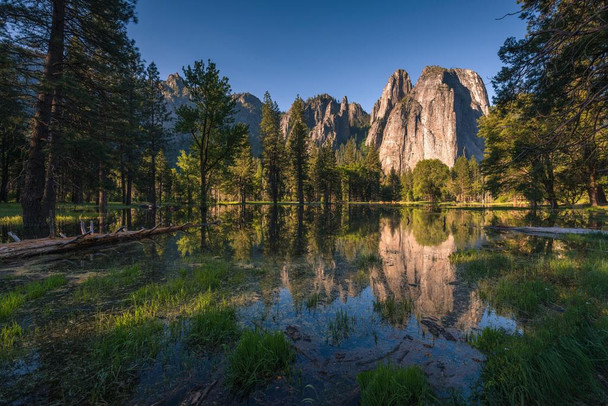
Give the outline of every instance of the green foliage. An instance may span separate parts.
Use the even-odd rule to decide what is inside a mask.
[[[361,389],[361,405],[365,406],[372,405],[376,406],[381,405],[422,405],[436,403],[438,402],[423,372],[418,366],[400,367],[395,367],[385,364],[379,364],[375,370],[362,372],[357,375],[357,381]]]
[[[502,330],[488,328],[469,339],[470,344],[488,355],[482,374],[481,402],[492,404],[592,404],[603,401],[607,395],[602,377],[608,367],[608,319],[606,315],[606,296],[608,292],[608,265],[604,257],[603,240],[591,239],[584,242],[584,255],[567,249],[564,255],[532,256],[527,252],[520,253],[521,259],[512,253],[469,250],[451,255],[452,262],[457,263],[466,277],[479,283],[481,296],[498,308],[507,308],[526,320],[522,333],[511,335]]]
[[[298,96],[292,105],[291,110],[291,114],[289,122],[288,151],[288,155],[290,160],[292,173],[294,178],[297,199],[300,204],[304,203],[305,184],[308,177],[309,155],[308,139],[309,131],[303,116],[303,111],[304,105],[302,99]]]
[[[413,189],[414,197],[422,200],[437,201],[447,196],[447,189],[449,178],[449,168],[438,159],[420,160],[416,165],[413,172]]]
[[[236,314],[233,308],[217,307],[212,307],[195,314],[190,318],[190,322],[187,339],[189,344],[209,351],[214,349],[228,342],[236,337],[239,331],[236,321]]]
[[[286,159],[285,161],[286,152],[280,124],[280,111],[276,102],[272,100],[270,94],[265,92],[262,108],[262,118],[260,124],[260,132],[263,150],[262,155],[262,163],[266,176],[266,183],[270,198],[275,204],[279,201],[283,194]]]
[[[246,141],[237,154],[232,165],[229,166],[227,170],[228,174],[227,179],[228,190],[231,192],[240,195],[240,203],[245,203],[247,199],[247,196],[251,196],[255,192],[255,188],[261,186],[256,183],[256,177],[255,179],[257,164],[256,160],[251,154],[251,149],[250,144]]]
[[[207,212],[207,202],[209,189],[212,181],[211,177],[215,169],[229,165],[233,160],[235,155],[241,148],[246,139],[247,127],[242,124],[233,125],[233,116],[235,112],[235,101],[230,94],[231,90],[227,77],[220,77],[219,71],[214,63],[209,60],[206,66],[202,61],[195,61],[193,67],[189,66],[183,69],[185,86],[188,90],[192,104],[180,106],[177,111],[176,131],[191,134],[193,138],[195,153],[198,157],[200,176],[200,203],[201,213],[204,222]]]
[[[4,359],[9,357],[13,351],[18,340],[23,334],[23,330],[20,325],[15,322],[13,322],[0,327],[0,360]]]
[[[41,281],[36,281],[28,283],[12,291],[0,295],[0,321],[6,320],[12,316],[14,312],[24,305],[27,302],[39,298],[48,292],[58,288],[67,283],[67,281],[63,275],[53,275]]]
[[[295,351],[282,332],[263,332],[248,329],[244,331],[235,349],[229,357],[229,364],[226,374],[227,383],[233,391],[243,394],[248,393],[254,386],[266,383],[273,379],[277,374],[288,373],[291,364],[296,358]]]
[[[112,269],[107,275],[90,277],[79,285],[75,293],[76,300],[83,301],[90,301],[97,300],[102,297],[116,294],[116,291],[133,285],[140,279],[143,273],[138,265],[132,265],[120,270]]]

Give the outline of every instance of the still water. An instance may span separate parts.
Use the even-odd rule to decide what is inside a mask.
[[[540,212],[378,207],[362,206],[308,207],[299,211],[297,207],[232,206],[215,208],[211,215],[222,222],[207,229],[205,250],[201,251],[201,230],[99,249],[2,264],[0,270],[0,293],[5,293],[26,282],[60,273],[69,280],[64,287],[21,309],[14,318],[26,331],[23,348],[16,357],[0,362],[0,403],[24,404],[39,403],[79,403],[84,395],[66,390],[65,380],[78,373],[73,367],[87,358],[87,338],[98,315],[121,306],[129,292],[146,283],[166,280],[180,270],[192,267],[211,257],[229,261],[241,274],[230,294],[236,306],[239,326],[285,331],[298,353],[292,376],[258,388],[245,399],[232,395],[222,382],[224,354],[201,354],[190,350],[180,339],[174,340],[143,368],[134,371],[128,386],[115,389],[125,393],[119,402],[131,404],[189,404],[192,394],[213,383],[205,394],[207,403],[277,404],[311,402],[317,404],[357,404],[359,396],[355,375],[383,363],[420,366],[437,393],[445,399],[455,394],[465,398],[477,390],[484,356],[467,344],[467,336],[487,326],[497,326],[516,333],[522,328],[512,315],[498,313],[481,300],[475,288],[462,280],[456,267],[450,261],[450,255],[461,248],[488,249],[512,240],[530,245],[530,250],[546,250],[546,239],[492,233],[484,227],[491,225],[554,225],[605,228],[603,220],[589,212],[563,211],[556,215]],[[74,301],[74,293],[83,281],[135,263],[145,270],[145,280],[118,291],[117,296],[87,304]],[[145,210],[121,210],[91,218],[82,216],[87,226],[92,220],[96,230],[111,231],[125,224],[132,230],[162,222],[176,224],[195,220],[196,210],[166,210],[156,213]],[[348,331],[335,335],[329,327],[339,314],[348,319]],[[80,221],[71,220],[59,223],[60,231],[72,236],[80,231]],[[391,302],[400,310],[387,314],[379,304]],[[1,227],[3,242],[9,231],[19,232],[19,225]]]

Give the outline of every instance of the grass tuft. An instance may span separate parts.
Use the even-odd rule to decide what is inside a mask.
[[[23,334],[23,330],[20,325],[15,322],[13,322],[4,326],[0,330],[0,359],[4,359],[9,357],[12,352],[17,341]]]
[[[436,398],[423,372],[418,366],[400,367],[395,367],[385,364],[379,364],[375,370],[362,372],[357,375],[357,381],[361,390],[361,406],[396,405],[421,405],[425,404],[438,403]]]
[[[219,308],[215,307],[194,315],[190,320],[190,326],[187,337],[188,343],[192,346],[206,350],[213,350],[237,337],[239,332],[237,323],[235,310],[231,308]]]
[[[296,355],[294,350],[282,332],[278,331],[272,332],[262,332],[249,329],[244,331],[235,349],[228,359],[229,363],[226,376],[229,387],[234,391],[241,394],[246,394],[254,387],[268,382],[278,375],[288,373],[291,363],[295,361]]]
[[[328,328],[329,332],[329,337],[332,343],[339,345],[344,339],[348,338],[354,329],[353,325],[355,321],[354,318],[350,318],[345,310],[340,309],[336,314],[334,320],[330,321]]]
[[[381,317],[384,320],[395,326],[403,326],[408,321],[412,311],[412,306],[410,302],[406,301],[396,301],[391,295],[382,301],[374,301],[373,308]]]

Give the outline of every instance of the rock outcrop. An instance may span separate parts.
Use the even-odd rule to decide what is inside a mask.
[[[249,125],[249,139],[252,149],[253,155],[258,156],[261,154],[261,145],[259,131],[259,125],[261,118],[261,112],[262,102],[255,96],[249,93],[239,93],[232,95],[236,101],[236,109],[234,117],[235,123],[243,123]],[[189,103],[189,95],[182,79],[178,73],[168,75],[168,77],[163,86],[163,93],[167,106],[172,118],[175,119],[175,111],[181,106]],[[176,134],[168,149],[168,157],[176,157],[180,149],[187,149],[191,142],[191,136],[188,134]],[[172,122],[167,124],[171,129],[175,123]]]
[[[384,89],[381,97],[374,105],[370,119],[370,129],[368,133],[367,144],[373,144],[379,148],[387,121],[391,112],[397,104],[407,96],[412,91],[412,84],[408,73],[404,70],[399,69],[390,76]]]
[[[311,132],[310,138],[317,145],[321,145],[329,143],[335,148],[342,144],[346,143],[352,136],[360,136],[365,133],[366,122],[369,120],[369,115],[356,103],[349,103],[346,96],[339,102],[331,96],[326,94],[322,94],[308,99],[304,103],[304,108],[303,115],[307,125]],[[291,109],[283,115],[281,122],[281,127],[286,138],[289,133],[289,120],[291,116]]]
[[[425,67],[415,86],[408,85],[409,76],[401,69],[390,77],[381,97],[374,107],[371,119],[370,130],[366,141],[368,145],[374,144],[378,149],[383,169],[386,173],[393,168],[399,172],[414,168],[417,162],[424,159],[439,159],[451,168],[458,156],[475,157],[479,160],[483,158],[484,141],[477,136],[477,119],[488,113],[489,104],[485,85],[477,73],[464,69],[447,69],[435,66]]]

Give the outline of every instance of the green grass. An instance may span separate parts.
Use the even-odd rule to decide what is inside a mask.
[[[381,364],[374,370],[362,372],[357,375],[357,379],[361,392],[361,406],[402,405],[422,405],[438,403],[437,399],[434,394],[422,370],[418,366],[400,367],[394,367],[390,365]]]
[[[89,367],[95,371],[95,382],[91,392],[91,403],[103,403],[108,399],[118,396],[115,392],[115,387],[120,387],[131,378],[131,373],[155,358],[156,354],[163,348],[164,338],[164,323],[157,318],[158,308],[145,305],[132,308],[115,315],[99,315],[98,328],[99,335],[92,341],[92,357]]]
[[[380,316],[384,320],[393,325],[402,326],[408,321],[412,310],[412,306],[410,302],[406,301],[396,301],[391,295],[383,301],[374,301],[373,308]]]
[[[87,302],[99,300],[100,298],[115,295],[117,290],[127,288],[133,285],[142,277],[143,273],[139,265],[135,264],[122,269],[116,270],[111,270],[107,275],[94,276],[90,277],[81,284],[77,289],[75,293],[75,299],[78,301]]]
[[[544,281],[535,277],[523,280],[521,276],[510,275],[501,279],[497,283],[489,282],[482,286],[481,297],[499,309],[512,309],[521,316],[530,317],[537,315],[541,309],[541,305],[545,305],[555,300],[556,295],[552,284]]]
[[[255,386],[267,383],[280,374],[287,374],[296,357],[295,351],[282,332],[278,331],[272,332],[263,332],[249,329],[244,331],[237,345],[228,360],[229,363],[226,374],[227,383],[230,389],[240,394],[246,394]]]
[[[462,264],[467,265],[461,268],[460,276],[468,282],[474,282],[480,279],[494,277],[498,276],[509,270],[513,267],[513,260],[508,254],[500,252],[494,252],[479,250],[472,250],[458,251],[449,256],[452,263],[458,265]]]
[[[56,289],[66,284],[67,282],[66,278],[61,275],[54,275],[40,281],[30,282],[9,292],[0,295],[0,322],[8,319],[20,308],[28,302],[39,298],[48,292]]]
[[[354,327],[355,320],[354,318],[350,318],[345,310],[339,309],[334,318],[328,325],[328,332],[330,341],[334,344],[339,345],[344,339],[348,338],[353,331]]]
[[[23,330],[20,325],[15,322],[13,322],[4,326],[0,330],[0,360],[5,359],[9,357],[13,351],[18,340],[23,334]]]
[[[321,298],[321,296],[319,292],[314,292],[316,293],[311,294],[306,300],[305,304],[307,309],[311,310],[317,308]]]
[[[213,350],[224,344],[226,344],[237,337],[239,333],[239,329],[237,323],[235,310],[231,308],[219,307],[213,307],[201,312],[193,315],[190,319],[190,323],[187,338],[189,345],[206,350]]]
[[[483,367],[480,400],[483,404],[603,404],[608,397],[605,378],[608,374],[608,266],[603,239],[592,239],[583,243],[577,240],[563,242],[548,254],[529,254],[525,244],[512,244],[508,252],[468,251],[452,255],[452,261],[457,263],[462,274],[467,275],[479,286],[480,296],[496,308],[512,310],[521,321],[523,333],[511,335],[502,330],[486,328],[478,335],[469,338],[470,344],[486,354],[488,358]]]

